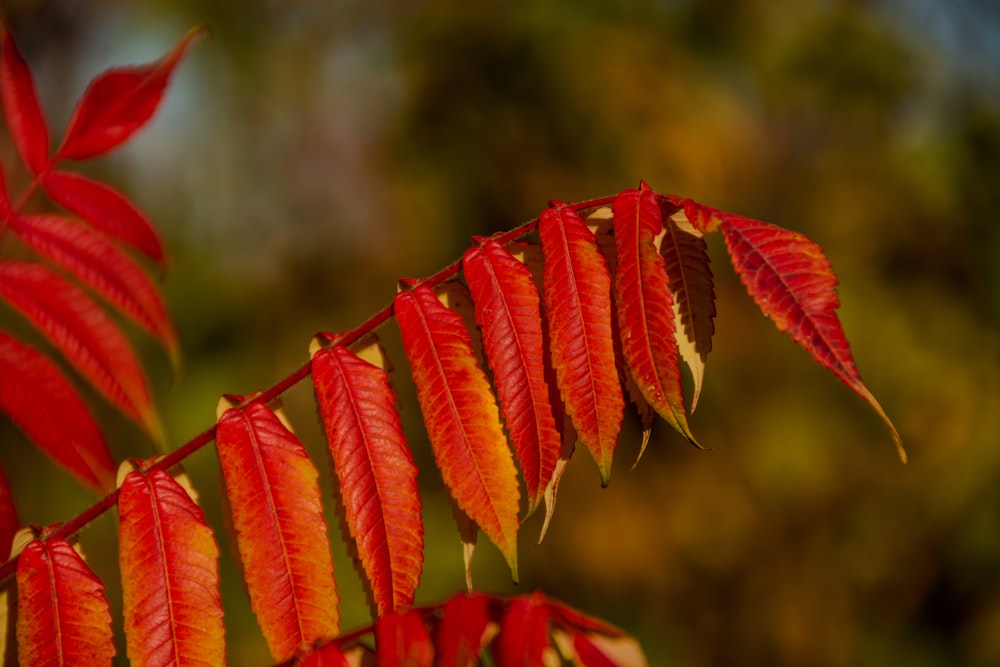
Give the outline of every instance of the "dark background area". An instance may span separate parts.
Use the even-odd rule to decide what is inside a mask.
[[[114,182],[150,214],[166,237],[171,266],[161,285],[183,342],[184,370],[173,379],[163,351],[136,334],[173,448],[212,424],[218,395],[268,387],[304,362],[312,333],[354,327],[390,301],[398,278],[429,275],[460,256],[472,236],[510,228],[538,214],[550,199],[572,201],[608,195],[639,183],[802,232],[822,244],[841,280],[841,317],[862,375],[897,425],[910,452],[910,465],[898,463],[886,428],[867,406],[761,316],[729,266],[721,238],[710,237],[719,313],[704,391],[690,426],[711,452],[695,451],[660,423],[640,465],[630,471],[639,443],[634,420],[625,427],[612,484],[601,490],[593,462],[581,452],[569,467],[550,534],[537,548],[538,516],[526,523],[521,542],[521,585],[514,587],[495,548],[483,542],[477,553],[475,584],[495,592],[542,590],[623,627],[640,639],[652,665],[992,665],[1000,663],[1000,271],[1000,8],[992,2],[766,0],[691,2],[413,3],[415,2],[97,2],[6,2],[6,17],[34,73],[56,138],[90,77],[112,65],[153,60],[197,23],[212,31],[182,62],[156,121],[115,155],[79,167]],[[441,599],[464,587],[460,548],[426,441],[393,325],[381,331],[394,359],[403,417],[420,469],[428,541],[420,603]],[[0,454],[25,522],[44,524],[68,519],[95,500],[33,450],[5,419],[0,424]],[[266,665],[267,657],[224,537],[220,537],[229,657],[232,665]],[[82,549],[109,587],[112,610],[120,610],[114,518],[107,516],[81,535]],[[303,384],[285,396],[286,409],[321,470],[332,526],[337,525],[310,387]],[[368,622],[367,607],[337,530],[333,537],[345,630]],[[215,453],[208,447],[186,462],[210,521],[223,536]],[[152,445],[96,399],[117,457],[152,455]],[[5,132],[0,152],[12,192],[26,182]],[[3,327],[16,317],[4,307]]]

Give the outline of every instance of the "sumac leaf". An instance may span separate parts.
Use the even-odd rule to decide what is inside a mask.
[[[459,316],[444,306],[430,288],[422,285],[396,295],[394,309],[411,369],[428,434],[438,467],[451,494],[463,511],[471,517],[503,554],[517,580],[516,564],[519,492],[514,464],[501,424],[495,397],[483,370],[477,365],[468,331]]]
[[[421,572],[423,556],[423,528],[416,468],[404,436],[387,373],[340,345],[317,350],[312,358],[312,374],[318,404],[339,486],[349,532],[356,545],[358,558],[367,577],[377,614],[410,609]]]
[[[55,364],[35,349],[0,331],[0,407],[37,447],[81,482],[96,492],[106,492],[113,487],[115,468],[103,436],[82,400]]]
[[[216,432],[216,443],[241,559],[252,606],[274,661],[285,660],[318,638],[337,635],[339,628],[338,600],[326,524],[323,516],[317,472],[298,438],[282,424],[277,415],[264,404],[252,404],[243,409],[229,408],[222,402]]]
[[[300,654],[295,660],[284,663],[290,667],[349,667],[349,663],[343,652],[336,641],[329,641],[307,650]]]
[[[543,278],[545,311],[551,340],[552,362],[566,411],[581,441],[597,462],[603,485],[610,480],[612,460],[623,418],[624,400],[615,362],[612,328],[611,282],[605,261],[596,247],[593,234],[576,212],[564,205],[546,209],[540,217],[539,230],[545,261]]]
[[[491,644],[498,667],[531,667],[544,664],[543,659],[547,650],[552,650],[549,635],[549,613],[544,597],[537,592],[508,600],[500,624],[499,634]]]
[[[121,144],[150,119],[158,107],[171,74],[191,41],[203,31],[197,28],[190,31],[166,54],[156,61],[143,65],[112,68],[94,78],[83,95],[73,112],[64,138],[54,157],[55,160],[69,159],[80,160],[90,158],[111,150]]]
[[[49,132],[38,99],[37,91],[30,71],[9,31],[3,28],[2,58],[0,62],[0,92],[4,113],[16,147],[23,162],[32,173],[37,174],[46,166],[49,150]]]
[[[123,591],[124,619],[128,656],[133,665],[221,665],[226,659],[217,563],[218,549],[202,512],[177,481],[164,471],[155,470],[146,474],[133,470],[126,475],[119,488],[119,557]]]
[[[21,552],[17,566],[17,622],[18,660],[21,665],[111,665],[115,651],[112,639],[111,618],[103,584],[68,542],[60,539],[44,541],[34,538]]]
[[[374,629],[376,652],[376,664],[380,667],[430,667],[434,659],[434,649],[420,610],[412,610],[405,613],[391,613],[381,616],[377,621]]]
[[[552,478],[561,447],[545,376],[544,347],[540,298],[529,269],[511,255],[507,249],[495,240],[486,240],[483,245],[470,248],[463,257],[462,268],[473,297],[476,321],[483,333],[484,346],[499,398],[501,410],[526,482],[528,497],[528,515],[542,502],[545,490]]]
[[[459,667],[469,667],[478,664],[478,656],[484,645],[484,639],[490,619],[489,614],[489,598],[475,593],[459,593],[442,605],[442,616],[436,632],[435,641],[437,664]]]
[[[871,406],[889,427],[901,460],[906,461],[906,454],[899,433],[878,402],[862,381],[855,365],[848,342],[836,313],[840,304],[836,292],[837,278],[828,260],[819,246],[805,235],[768,223],[723,213],[721,226],[732,262],[744,285],[764,314],[771,318],[775,325],[810,353],[815,361],[829,370]]]
[[[10,557],[13,538],[20,525],[8,480],[2,469],[0,469],[0,562],[5,561]]]

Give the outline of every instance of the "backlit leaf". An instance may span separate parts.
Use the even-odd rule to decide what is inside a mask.
[[[472,350],[469,333],[459,316],[441,304],[434,292],[425,285],[396,295],[394,308],[436,461],[448,489],[459,505],[500,549],[507,561],[516,581],[517,573],[516,564],[519,492],[514,464],[501,424],[495,397],[483,370],[478,365]]]
[[[103,436],[80,397],[61,372],[49,359],[33,348],[0,331],[0,407],[37,447],[81,482],[96,492],[105,492],[112,488],[115,468]]]
[[[343,346],[316,350],[312,360],[312,374],[318,404],[339,486],[349,532],[356,545],[358,559],[367,577],[372,599],[379,614],[410,609],[421,572],[423,557],[423,528],[416,468],[402,429],[388,375],[384,370],[362,359]]]
[[[487,629],[490,619],[488,611],[488,598],[478,593],[455,595],[442,605],[442,617],[435,636],[436,658],[438,665],[452,665],[456,667],[469,667],[478,664],[478,656],[485,642]]]
[[[434,651],[430,636],[422,618],[421,610],[412,610],[405,613],[389,613],[380,617],[376,623],[374,631],[377,663],[378,667],[430,667],[434,659]]]
[[[11,553],[11,547],[14,536],[20,525],[7,477],[0,467],[0,562],[7,560]],[[0,340],[2,340],[2,334],[0,334]]]
[[[59,666],[64,665],[111,665],[115,651],[112,639],[111,618],[103,584],[68,542],[60,539],[45,541],[34,539],[21,552],[17,567],[18,616],[17,621],[18,660],[21,665]]]
[[[545,377],[544,348],[540,299],[528,268],[514,258],[506,248],[494,240],[486,240],[482,246],[474,246],[464,254],[462,267],[473,297],[476,320],[483,333],[484,346],[500,401],[500,407],[527,485],[530,515],[538,505],[552,477],[561,446]]]
[[[500,622],[500,632],[491,645],[498,667],[535,667],[543,664],[546,651],[550,650],[549,625],[549,615],[544,596],[534,593],[509,600]]]
[[[106,152],[121,144],[150,119],[158,107],[171,74],[190,42],[203,31],[197,28],[187,33],[169,52],[156,61],[143,65],[112,68],[94,78],[74,110],[61,145],[56,152],[55,159],[86,159]]]
[[[577,213],[567,207],[558,206],[545,210],[540,217],[539,230],[545,261],[543,281],[545,310],[551,341],[552,362],[564,405],[580,440],[591,453],[598,465],[602,481],[606,485],[610,478],[612,460],[623,418],[624,400],[616,367],[612,334],[611,281],[605,261],[595,245],[594,236]]]
[[[771,318],[779,330],[785,332],[810,353],[817,362],[828,369],[850,388],[870,404],[888,426],[895,441],[900,458],[905,462],[906,456],[899,434],[875,398],[863,383],[857,370],[846,338],[836,313],[839,303],[836,291],[837,279],[829,262],[820,247],[806,236],[772,224],[723,213],[721,226],[732,262],[744,285],[764,314]]]
[[[309,649],[301,654],[298,658],[285,664],[297,667],[348,667],[349,663],[336,641],[329,641],[317,646]]]
[[[145,474],[134,470],[126,475],[119,489],[119,551],[128,657],[134,665],[221,665],[226,659],[217,563],[218,549],[201,510],[174,479],[162,470]]]
[[[10,32],[4,28],[3,32],[2,57],[0,61],[0,96],[3,106],[4,114],[16,147],[23,162],[32,173],[38,174],[47,164],[49,149],[49,132],[38,99],[37,93],[30,70],[23,58]]]
[[[316,639],[337,634],[339,629],[338,600],[326,524],[323,516],[317,472],[298,438],[284,426],[271,408],[258,403],[242,409],[228,408],[223,398],[216,433],[216,444],[251,604],[274,660],[285,660]]]

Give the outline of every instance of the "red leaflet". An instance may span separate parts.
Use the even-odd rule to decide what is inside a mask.
[[[423,556],[423,527],[417,481],[417,471],[403,433],[387,373],[339,345],[329,349],[319,349],[313,356],[312,373],[320,415],[324,425],[350,533],[357,547],[357,556],[366,575],[378,614],[410,609],[421,572]]]
[[[103,584],[68,542],[61,540],[42,541],[35,538],[24,548],[17,565],[17,624],[18,662],[22,665],[110,665],[115,652],[112,640],[111,619]]]
[[[31,74],[10,33],[4,29],[3,33],[2,56],[0,63],[0,97],[2,101],[4,113],[20,157],[29,170],[35,174],[43,170],[47,162],[49,150],[49,134],[45,119],[40,107],[35,86]]]
[[[113,487],[115,468],[102,435],[81,399],[56,366],[43,354],[0,331],[0,407],[25,434],[28,438],[57,463],[94,491],[105,492]]]
[[[764,313],[773,320],[778,329],[787,333],[811,354],[817,362],[831,371],[843,382],[871,405],[891,430],[900,457],[905,463],[906,457],[899,434],[875,398],[863,383],[853,361],[848,342],[836,314],[839,303],[835,290],[837,279],[829,262],[818,245],[804,235],[778,227],[772,224],[723,213],[721,225],[732,262],[747,290]]]
[[[80,281],[88,285],[122,313],[152,335],[165,347],[176,367],[179,355],[177,338],[156,286],[138,264],[109,241],[107,237],[87,226],[65,217],[54,215],[25,215],[11,218],[10,229],[28,245],[74,274]]]
[[[122,143],[149,120],[157,109],[170,76],[189,43],[202,32],[199,27],[188,32],[172,50],[156,61],[145,65],[113,68],[96,77],[87,88],[72,115],[66,133],[54,159],[86,159],[109,151]]]
[[[484,373],[475,360],[469,334],[460,317],[441,304],[433,291],[424,285],[396,295],[394,308],[436,461],[451,495],[503,553],[516,581],[517,575],[516,563],[519,492],[514,464],[501,425],[495,398]]]
[[[127,474],[119,489],[119,551],[128,657],[134,665],[221,665],[226,660],[217,564],[218,549],[201,510],[174,479],[162,470],[145,474],[133,470]]]
[[[287,661],[286,665],[298,667],[348,667],[349,663],[336,641],[329,641],[319,646],[314,648],[302,654],[293,661]]]
[[[459,667],[469,667],[478,664],[478,657],[484,643],[484,638],[489,620],[488,598],[479,594],[463,594],[456,595],[443,604],[442,617],[435,636],[436,658],[437,664]]]
[[[550,648],[549,629],[549,615],[545,599],[540,593],[534,593],[509,600],[500,623],[500,631],[492,646],[498,667],[527,667],[545,664],[542,655]]]
[[[14,536],[20,525],[7,477],[0,468],[0,562],[7,560],[11,553],[11,547]],[[0,333],[0,345],[4,337]]]
[[[0,263],[0,295],[32,322],[83,376],[91,384],[123,413],[141,425],[155,438],[162,438],[162,433],[152,405],[144,374],[127,341],[113,322],[84,292],[43,266],[24,262]]]
[[[424,624],[420,610],[412,610],[403,614],[390,613],[380,617],[376,623],[374,630],[376,651],[376,664],[380,667],[429,667],[434,659],[434,651],[430,636]]]
[[[663,231],[662,213],[655,194],[643,183],[639,189],[624,190],[616,198],[613,205],[613,217],[616,250],[615,301],[624,357],[632,377],[644,397],[660,416],[688,440],[696,444],[687,423],[678,364],[672,294],[668,287],[668,277],[663,267],[664,261],[653,246],[653,238]]]
[[[476,320],[483,333],[484,345],[500,400],[500,406],[526,482],[529,502],[528,514],[532,513],[541,501],[545,490],[552,478],[561,447],[545,378],[544,347],[539,296],[529,269],[511,255],[505,247],[493,240],[487,240],[483,245],[470,248],[463,257],[462,267],[473,296]]]
[[[159,237],[148,218],[127,199],[111,187],[82,175],[63,171],[47,171],[42,176],[42,185],[54,201],[104,233],[133,247],[141,252],[161,266],[165,263],[165,254]]]
[[[615,364],[611,319],[611,282],[606,263],[595,245],[594,236],[577,213],[571,209],[561,206],[545,210],[540,217],[539,230],[545,261],[543,281],[545,309],[551,340],[552,361],[565,407],[580,440],[592,454],[599,467],[602,483],[606,485],[610,478],[612,460],[623,416],[624,400]]]
[[[317,472],[297,437],[286,428],[271,409],[261,404],[253,404],[242,410],[228,408],[224,398],[220,403],[216,442],[244,574],[252,605],[274,661],[290,658],[303,646],[323,637],[337,635],[339,628],[338,600],[326,524],[323,517]]]

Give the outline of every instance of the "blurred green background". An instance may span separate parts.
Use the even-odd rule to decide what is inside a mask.
[[[840,278],[841,316],[862,375],[897,425],[911,454],[909,466],[897,462],[888,431],[867,406],[762,318],[728,265],[721,238],[710,238],[720,314],[704,392],[691,426],[710,453],[688,447],[661,423],[636,470],[637,425],[628,422],[610,488],[601,489],[593,462],[581,452],[569,467],[549,536],[535,548],[539,516],[528,521],[521,542],[521,584],[514,588],[495,549],[483,542],[474,567],[478,588],[498,592],[544,590],[639,636],[652,665],[1000,665],[1000,232],[1000,7],[992,1],[817,0],[481,3],[94,0],[73,2],[6,1],[6,17],[35,75],[56,136],[89,78],[110,65],[154,60],[196,23],[212,29],[182,63],[156,121],[119,153],[79,168],[118,184],[153,217],[166,237],[171,265],[162,287],[183,342],[184,371],[173,379],[163,352],[138,335],[173,448],[212,424],[217,396],[268,387],[304,362],[312,333],[354,327],[390,301],[398,278],[428,275],[457,258],[473,236],[506,229],[535,216],[551,198],[570,201],[609,195],[645,179],[655,188],[803,232],[823,245]],[[389,325],[382,335],[396,361],[401,410],[420,469],[428,541],[420,602],[439,600],[464,587],[460,547],[431,461],[397,334]],[[68,519],[94,500],[41,457],[5,419],[0,424],[0,460],[11,478],[23,522],[42,524]],[[223,536],[221,561],[231,665],[264,665],[268,658]],[[311,391],[305,384],[285,395],[286,408],[321,470],[332,525],[337,525]],[[80,536],[89,561],[108,583],[112,609],[119,610],[114,519],[107,515]],[[333,536],[345,629],[367,622],[367,608],[340,536]],[[209,447],[186,462],[210,521],[222,535],[216,458]],[[118,457],[151,455],[151,444],[95,399]],[[6,132],[0,144],[11,190],[25,185]]]

